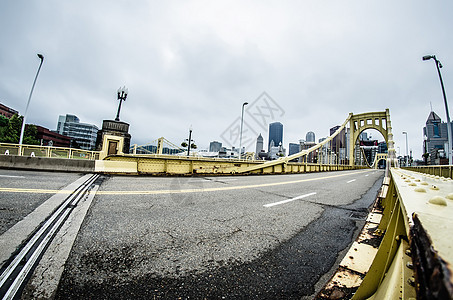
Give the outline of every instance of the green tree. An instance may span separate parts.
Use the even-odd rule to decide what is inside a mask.
[[[9,119],[1,116],[0,121],[0,142],[9,143],[19,143],[21,127],[23,121],[23,117],[16,114]],[[26,144],[30,144],[34,145],[39,144],[37,137],[37,129],[35,125],[29,124],[25,127],[23,143]]]
[[[35,125],[31,124],[27,124],[25,128],[24,134],[24,138],[23,142],[24,144],[33,145],[38,145],[39,143],[39,141],[37,139],[37,128]]]
[[[9,123],[7,128],[3,142],[10,143],[19,143],[19,140],[21,128],[23,117],[20,117],[16,114],[9,119]]]
[[[0,127],[6,127],[8,125],[9,121],[10,120],[2,115],[0,115]]]
[[[0,116],[0,142],[3,141],[8,127],[9,121],[9,119],[1,115]]]

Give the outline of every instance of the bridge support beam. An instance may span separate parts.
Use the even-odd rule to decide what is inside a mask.
[[[365,113],[354,115],[351,114],[349,121],[349,162],[350,166],[355,165],[355,146],[357,141],[359,137],[362,132],[368,129],[374,129],[380,132],[384,138],[388,146],[389,143],[389,130],[391,127],[389,126],[390,122],[389,117],[389,109],[385,109],[387,110],[383,112],[375,112]]]

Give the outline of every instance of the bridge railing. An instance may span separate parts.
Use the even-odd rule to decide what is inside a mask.
[[[24,145],[5,143],[0,143],[0,155],[14,155],[34,157],[60,158],[75,159],[79,159],[94,160],[99,159],[99,151],[91,151],[80,149],[69,148],[61,147],[45,146],[33,145]]]
[[[117,172],[116,166],[127,168],[127,173],[144,174],[164,174],[173,175],[182,174],[186,175],[197,174],[235,174],[240,173],[239,171],[252,166],[259,165],[264,165],[263,161],[245,160],[216,158],[194,157],[155,154],[151,155],[129,155],[114,155],[108,156],[101,162],[105,165],[104,172]],[[283,165],[276,165],[268,166],[251,171],[250,174],[276,174],[283,173],[287,174],[296,173],[334,171],[359,169],[367,167],[361,166],[339,165],[334,164],[302,163],[290,162]]]
[[[429,165],[425,166],[421,166],[405,167],[403,168],[412,171],[424,173],[441,177],[449,178],[453,178],[453,166],[449,165]]]
[[[453,277],[451,272],[453,264],[453,242],[449,235],[453,230],[453,180],[445,177],[396,168],[391,168],[385,178],[376,202],[360,234],[342,260],[336,274],[318,295],[316,299],[329,299],[332,294],[341,295],[341,299],[453,299]],[[436,167],[428,169],[434,172],[449,169]]]

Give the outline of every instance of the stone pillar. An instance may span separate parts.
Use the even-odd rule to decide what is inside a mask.
[[[124,154],[128,154],[129,152],[131,135],[128,132],[129,128],[129,124],[124,122],[111,120],[104,120],[103,122],[102,129],[98,131],[97,135],[96,146],[96,150],[101,151],[100,160],[109,155]]]

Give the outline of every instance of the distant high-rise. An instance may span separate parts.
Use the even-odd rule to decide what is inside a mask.
[[[370,136],[369,138],[367,132],[363,132],[359,135],[359,139],[362,141],[366,141],[370,140]]]
[[[339,133],[338,135],[334,137],[331,144],[332,146],[332,151],[334,151],[336,153],[340,151],[340,149],[345,148],[346,143],[346,139],[345,130],[344,127]],[[332,136],[340,127],[338,125],[331,128],[330,129],[330,135]]]
[[[300,144],[296,143],[289,143],[289,155],[295,154],[300,152]]]
[[[270,151],[270,147],[272,140],[276,146],[280,144],[280,143],[283,144],[283,124],[279,122],[276,122],[269,124],[269,135],[268,148]]]
[[[315,141],[315,133],[311,131],[309,131],[308,133],[307,131],[306,138],[306,142],[309,143],[314,143]]]
[[[257,136],[256,147],[255,156],[258,160],[259,158],[259,154],[263,149],[264,145],[263,140],[263,138],[261,134],[259,134],[258,138]]]
[[[447,123],[442,121],[440,117],[433,111],[431,111],[426,122],[426,124],[423,130],[423,135],[426,137],[423,145],[424,153],[430,153],[429,160],[430,158],[429,164],[442,164],[448,162],[448,155],[447,155],[445,162],[440,162],[439,150],[443,150],[440,152],[449,154],[444,150],[448,150],[448,144]],[[451,125],[453,129],[453,121]]]
[[[222,147],[222,143],[217,141],[214,141],[210,142],[210,144],[209,151],[212,152],[219,152]]]

